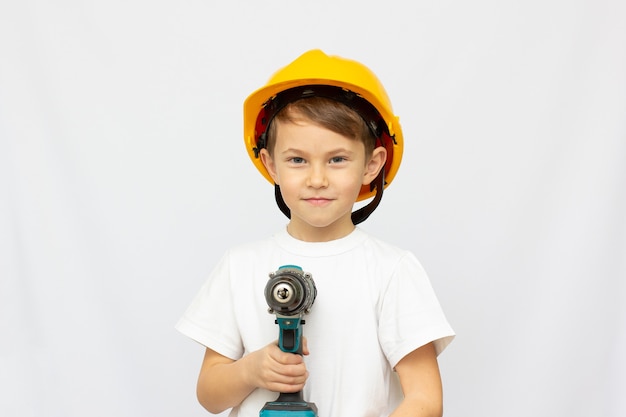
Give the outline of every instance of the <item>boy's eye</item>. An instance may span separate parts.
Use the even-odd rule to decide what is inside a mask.
[[[346,160],[344,159],[346,158],[339,156],[338,156],[330,159],[330,163],[340,163]]]
[[[293,163],[298,164],[304,163],[304,159],[300,157],[293,157],[289,160]]]

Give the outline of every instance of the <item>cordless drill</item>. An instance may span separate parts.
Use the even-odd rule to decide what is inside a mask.
[[[302,354],[302,327],[305,323],[303,316],[308,313],[316,298],[317,291],[311,274],[303,272],[301,267],[293,265],[286,265],[280,267],[277,271],[269,274],[269,279],[265,288],[265,296],[269,309],[269,313],[276,315],[276,323],[279,327],[279,347],[282,351],[297,354]],[[315,404],[304,400],[302,390],[294,393],[280,393],[277,399],[272,402],[267,402],[260,412],[260,417],[317,417],[317,408]]]

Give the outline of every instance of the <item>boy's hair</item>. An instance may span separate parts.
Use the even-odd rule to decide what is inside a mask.
[[[288,104],[275,115],[267,130],[267,148],[270,154],[273,155],[277,129],[274,121],[293,123],[303,119],[341,135],[356,140],[360,140],[364,145],[366,158],[371,155],[376,145],[376,138],[362,117],[355,111],[346,105],[336,100],[324,97],[315,96],[297,100]]]

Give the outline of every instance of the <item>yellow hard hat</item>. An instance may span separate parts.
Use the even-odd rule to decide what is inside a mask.
[[[275,73],[263,87],[253,92],[244,102],[244,138],[247,151],[252,161],[265,178],[273,184],[272,179],[258,156],[258,152],[263,145],[260,146],[259,141],[270,121],[267,117],[266,108],[269,102],[282,92],[298,87],[329,86],[339,87],[343,91],[354,93],[371,104],[380,116],[383,126],[379,126],[382,144],[387,150],[387,161],[385,165],[385,187],[392,181],[398,170],[401,161],[403,148],[403,138],[399,118],[393,114],[391,103],[380,81],[372,71],[361,63],[336,56],[329,56],[317,49],[308,51],[286,66]],[[376,192],[368,186],[364,186],[359,195],[358,201],[372,197]],[[368,124],[379,121],[365,120]],[[328,95],[326,89],[320,95]],[[318,95],[314,88],[312,95]],[[340,97],[332,97],[344,102]]]
[[[368,205],[353,213],[353,220],[356,225],[364,220],[374,211],[381,199],[383,190],[394,178],[400,165],[403,149],[403,136],[398,117],[393,114],[391,103],[384,88],[379,80],[371,70],[359,62],[336,56],[328,56],[318,48],[304,53],[291,63],[276,72],[269,80],[266,85],[250,94],[244,103],[244,141],[249,156],[256,167],[269,182],[274,183],[259,157],[259,151],[266,146],[266,130],[274,116],[288,103],[305,97],[320,96],[334,99],[349,106],[361,116],[377,138],[379,144],[387,149],[387,160],[381,174],[372,184],[362,186],[357,201],[375,197]],[[279,187],[276,186],[276,201],[283,212],[290,218],[290,213],[282,198]]]

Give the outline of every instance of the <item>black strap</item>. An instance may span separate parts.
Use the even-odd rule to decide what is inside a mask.
[[[376,188],[376,193],[373,199],[365,206],[359,209],[352,213],[352,221],[355,226],[366,220],[378,206],[382,198],[383,194],[385,181],[384,178],[384,166],[377,177],[371,185]]]
[[[285,203],[280,190],[280,186],[277,184],[275,184],[275,198],[278,206],[281,211],[287,218],[291,219],[291,215],[289,207]]]

